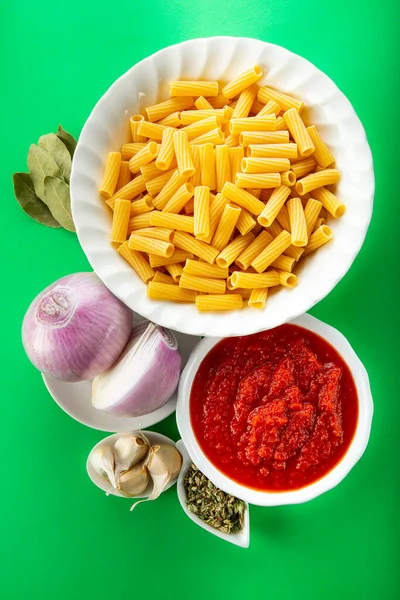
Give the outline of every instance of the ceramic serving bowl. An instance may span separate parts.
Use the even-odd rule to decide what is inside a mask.
[[[303,58],[279,46],[250,38],[216,37],[205,39],[194,39],[165,49],[138,63],[114,83],[95,106],[82,131],[74,157],[71,179],[72,212],[79,240],[92,267],[112,292],[134,310],[159,324],[189,334],[224,337],[248,334],[280,325],[307,311],[330,292],[349,269],[363,243],[372,213],[374,182],[372,158],[364,130],[351,104],[329,77]],[[330,219],[329,224],[333,231],[334,240],[306,259],[306,268],[301,269],[298,286],[293,289],[285,288],[270,296],[266,310],[245,309],[240,312],[198,314],[195,306],[148,300],[146,286],[110,244],[111,214],[98,192],[108,152],[117,150],[126,142],[129,116],[143,111],[145,107],[168,98],[168,82],[173,79],[206,79],[227,81],[254,65],[259,65],[265,73],[258,85],[268,85],[303,99],[307,107],[302,115],[307,123],[315,124],[334,155],[342,177],[336,192],[347,207],[345,215],[337,221]]]
[[[244,526],[242,532],[226,534],[212,527],[204,522],[195,514],[187,509],[186,493],[184,483],[185,476],[190,467],[193,462],[182,439],[175,444],[181,454],[183,459],[183,464],[177,482],[177,492],[179,501],[184,511],[193,522],[210,533],[226,541],[244,548],[248,548],[250,541],[250,520],[248,503],[246,501],[246,507],[244,515]]]
[[[177,416],[178,429],[193,461],[204,474],[217,486],[227,492],[253,504],[265,506],[273,506],[302,503],[311,500],[339,484],[363,455],[369,440],[373,411],[373,404],[367,372],[347,340],[339,331],[306,313],[290,322],[310,330],[319,335],[331,344],[343,358],[350,370],[357,388],[359,407],[358,421],[354,437],[346,453],[337,465],[329,472],[319,480],[298,490],[285,492],[270,492],[257,490],[240,484],[232,480],[215,467],[205,455],[197,441],[191,425],[189,406],[192,383],[200,364],[209,351],[219,342],[221,338],[205,338],[197,346],[193,352],[181,377],[178,393]]]
[[[109,444],[112,448],[118,439],[127,432],[122,433],[117,433],[109,436],[100,441],[99,443],[94,446],[89,454],[86,465],[87,472],[92,482],[103,491],[106,492],[110,490],[110,485],[103,479],[99,475],[92,467],[90,463],[90,454],[98,447],[105,444]],[[142,433],[146,435],[152,445],[160,443],[164,443],[172,445],[175,445],[175,442],[166,436],[152,431],[142,431]],[[146,498],[151,494],[153,487],[151,479],[146,489],[141,495],[134,498],[128,498],[129,500],[133,501],[137,498]],[[111,489],[110,494],[116,496],[123,498],[127,498],[116,489]],[[172,480],[164,490],[165,491],[171,487],[176,483],[177,479]]]

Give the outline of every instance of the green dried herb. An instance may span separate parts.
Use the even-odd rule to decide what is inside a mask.
[[[15,195],[21,207],[31,218],[44,225],[55,228],[61,227],[59,223],[55,220],[46,204],[36,195],[32,181],[29,174],[21,172],[21,173],[13,173],[13,182]]]
[[[46,204],[47,204],[54,218],[66,229],[75,233],[75,228],[73,223],[71,211],[69,187],[67,183],[56,177],[46,176],[44,183]]]
[[[224,533],[235,533],[241,531],[244,525],[244,513],[246,508],[244,501],[224,492],[218,488],[192,463],[184,478],[184,485],[187,497],[187,506],[189,511],[195,514],[207,524],[219,530]]]
[[[58,126],[57,134],[56,134],[59,139],[64,143],[68,150],[72,159],[77,143],[77,142],[73,136],[66,131],[65,131],[61,125]]]
[[[61,226],[70,231],[75,232],[71,211],[69,182],[72,164],[72,159],[77,141],[59,125],[57,134],[51,133],[40,137],[38,145],[32,144],[29,149],[28,156],[28,163],[29,173],[14,173],[13,178],[15,195],[17,200],[25,212],[34,219],[44,225],[55,228]]]
[[[63,180],[67,183],[69,183],[72,163],[70,153],[65,145],[56,134],[52,133],[39,137],[38,146],[50,153],[53,157],[61,172]]]

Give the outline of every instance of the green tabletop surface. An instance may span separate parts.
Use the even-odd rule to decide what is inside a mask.
[[[398,220],[399,56],[397,0],[339,0],[330,4],[309,0],[232,0],[228,2],[173,0],[90,1],[2,0],[0,6],[2,148],[1,173],[2,282],[1,291],[2,424],[0,560],[0,597],[4,600],[57,599],[109,600],[113,598],[188,599],[366,600],[399,598],[399,433],[400,411],[399,382],[399,273]],[[144,504],[130,514],[130,500],[104,496],[89,480],[84,466],[90,449],[107,434],[86,427],[67,416],[48,395],[39,372],[28,361],[21,343],[21,321],[30,302],[43,288],[65,274],[91,269],[74,233],[38,225],[21,210],[13,195],[12,172],[26,170],[27,149],[43,134],[56,130],[59,122],[77,138],[93,106],[112,83],[135,63],[168,45],[192,38],[217,35],[247,36],[279,44],[308,59],[327,74],[350,100],[365,128],[373,154],[376,182],[374,213],[365,243],[347,276],[310,313],[342,331],[369,372],[375,407],[371,438],[363,458],[339,486],[307,504],[273,508],[251,507],[251,543],[247,550],[230,545],[194,525],[181,510],[174,486],[155,502]],[[152,429],[179,440],[174,414]]]

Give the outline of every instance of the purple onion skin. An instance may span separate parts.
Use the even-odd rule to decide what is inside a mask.
[[[110,368],[120,355],[130,335],[132,327],[132,311],[108,290],[95,273],[76,273],[59,279],[40,293],[31,304],[24,318],[22,326],[22,340],[27,355],[36,368],[48,376],[65,381],[74,382],[90,379]]]
[[[155,362],[148,370],[146,374],[141,380],[133,395],[128,394],[124,400],[110,408],[107,412],[116,416],[127,417],[137,417],[149,414],[161,407],[168,401],[175,391],[179,382],[181,367],[181,357],[178,351],[172,349],[163,343],[163,347]],[[169,364],[167,369],[165,363]],[[137,401],[140,396],[141,401]],[[168,356],[167,360],[164,359]]]

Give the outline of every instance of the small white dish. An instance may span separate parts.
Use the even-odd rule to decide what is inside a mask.
[[[186,493],[184,485],[184,478],[192,463],[193,462],[182,439],[175,444],[181,454],[183,459],[183,463],[177,482],[177,492],[179,501],[184,511],[193,522],[210,533],[232,544],[245,548],[249,548],[250,538],[250,523],[249,506],[247,502],[245,502],[246,506],[244,517],[244,526],[242,532],[228,534],[212,527],[207,524],[193,513],[188,510],[186,499]]]
[[[285,492],[271,492],[257,490],[240,484],[223,474],[204,454],[197,440],[192,428],[190,416],[190,397],[193,380],[200,364],[209,351],[219,342],[221,338],[205,338],[198,344],[181,376],[178,392],[178,400],[176,412],[178,429],[193,461],[204,474],[217,486],[227,492],[252,504],[264,506],[274,506],[303,503],[313,499],[339,484],[363,455],[369,441],[373,412],[373,402],[367,373],[363,365],[346,339],[339,331],[306,313],[290,322],[312,331],[319,335],[331,344],[338,352],[347,364],[351,372],[357,389],[359,414],[356,430],[354,437],[346,453],[337,465],[318,481],[297,490]]]
[[[90,455],[96,448],[104,444],[108,444],[113,447],[118,439],[128,431],[113,434],[103,439],[94,446],[89,454],[86,465],[87,472],[92,482],[99,488],[105,492],[110,491],[110,485],[96,473],[96,471],[90,466]],[[175,442],[166,436],[163,435],[156,432],[142,430],[142,433],[146,435],[153,446],[154,445],[160,443],[175,445]],[[151,479],[144,493],[134,498],[128,498],[130,500],[135,501],[136,498],[147,498],[152,491],[153,487]],[[117,489],[111,489],[110,494],[116,496],[126,499],[128,497],[121,494]],[[177,479],[172,480],[164,490],[165,491],[174,485]]]
[[[94,429],[110,432],[123,432],[136,430],[140,427],[150,427],[166,418],[175,411],[177,400],[177,390],[172,396],[161,408],[146,415],[134,418],[114,416],[98,410],[94,408],[91,401],[92,395],[92,380],[75,383],[69,383],[54,379],[42,374],[43,380],[51,396],[64,412],[79,422]],[[199,341],[199,337],[191,336],[174,332],[177,338],[182,359],[182,368],[185,366],[193,349]]]
[[[136,64],[113,84],[95,106],[82,130],[74,156],[71,179],[71,206],[79,241],[92,267],[111,291],[133,310],[161,325],[193,335],[226,337],[253,333],[280,325],[307,311],[329,293],[347,272],[361,248],[371,219],[374,191],[374,178],[372,157],[363,127],[351,104],[330,78],[305,59],[280,46],[255,39],[230,37],[212,37],[190,40],[164,49]],[[298,285],[292,289],[285,288],[270,296],[265,311],[247,307],[241,311],[221,313],[199,313],[194,305],[150,300],[147,296],[146,287],[133,270],[110,244],[111,214],[98,192],[108,152],[118,150],[126,140],[130,115],[143,112],[145,107],[168,98],[168,82],[173,79],[215,79],[227,81],[254,65],[259,65],[265,73],[259,84],[268,85],[301,98],[307,105],[303,115],[307,124],[315,124],[335,157],[342,177],[336,192],[346,206],[346,213],[340,220],[328,219],[335,239],[308,257],[300,273]]]

